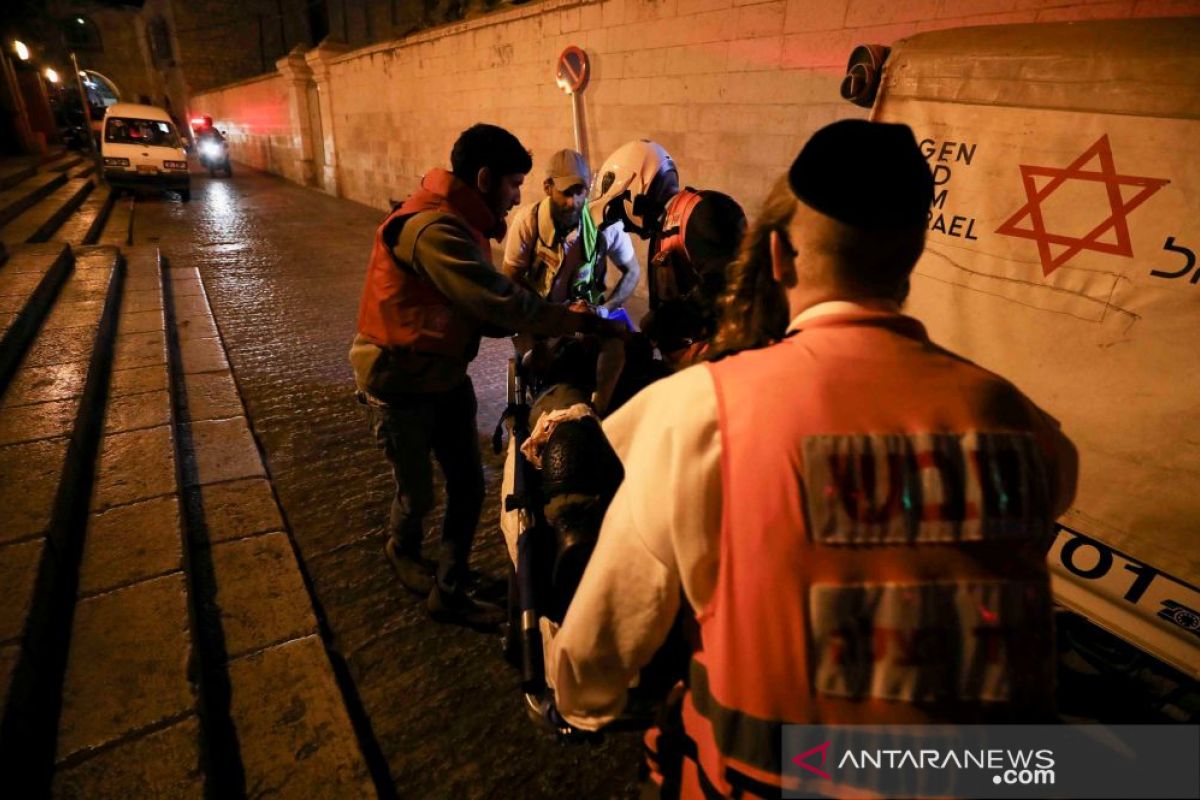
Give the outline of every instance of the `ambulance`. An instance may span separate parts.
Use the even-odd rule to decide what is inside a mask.
[[[1059,606],[1060,706],[1066,715],[1102,710],[1103,721],[1196,721],[1200,714],[1200,340],[1200,18],[1178,18],[980,27],[923,33],[885,47],[862,46],[852,56],[842,96],[870,108],[871,119],[910,125],[935,176],[935,198],[928,217],[927,248],[916,268],[907,311],[926,323],[933,340],[1010,379],[1057,419],[1080,450],[1080,480],[1075,504],[1062,519],[1048,557]]]

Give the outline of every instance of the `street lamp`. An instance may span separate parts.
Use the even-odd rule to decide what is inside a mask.
[[[57,72],[53,68],[47,67],[44,73],[46,78],[50,83],[54,84],[58,84],[59,80],[59,76]]]
[[[22,41],[16,40],[14,42],[14,50],[16,54],[21,61],[27,61],[30,57],[30,52],[27,46]]]

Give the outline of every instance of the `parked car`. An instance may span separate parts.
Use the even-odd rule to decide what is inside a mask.
[[[165,110],[153,106],[124,103],[118,103],[109,107],[104,118],[101,152],[104,177],[114,189],[132,189],[140,187],[158,188],[178,192],[184,202],[190,201],[190,182],[186,151],[174,123]]]

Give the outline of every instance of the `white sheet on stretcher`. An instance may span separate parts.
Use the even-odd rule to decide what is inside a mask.
[[[517,539],[530,523],[530,517],[525,510],[508,510],[502,505],[500,516],[500,527],[511,560],[515,569],[517,562]],[[544,673],[547,685],[552,691],[555,687],[552,666],[552,655],[553,639],[559,628],[557,624],[545,617],[539,617],[539,628],[541,632],[543,645]],[[501,493],[502,503],[513,491],[515,475],[516,455],[516,442],[511,436],[508,442],[502,480]],[[636,676],[629,686],[635,687],[639,681]]]
[[[518,537],[531,523],[530,515],[523,509],[509,510],[502,505],[500,516],[500,527],[510,558],[515,569],[518,561],[517,544]],[[559,627],[546,617],[539,617],[539,626],[541,631],[543,644],[544,673],[549,688],[554,689],[553,676],[551,667],[552,641]],[[502,503],[513,492],[516,466],[516,442],[511,436],[508,443],[502,479],[501,492]]]

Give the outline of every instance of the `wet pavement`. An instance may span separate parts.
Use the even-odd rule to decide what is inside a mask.
[[[343,661],[369,737],[401,797],[626,797],[635,795],[639,736],[627,733],[607,736],[600,745],[562,745],[536,730],[523,714],[516,672],[502,660],[498,637],[429,621],[420,600],[400,587],[382,553],[391,483],[386,461],[371,439],[362,408],[354,399],[347,355],[372,236],[382,212],[242,167],[231,180],[193,174],[192,203],[182,205],[174,195],[139,197],[134,224],[134,244],[157,244],[173,266],[196,266],[200,270],[238,386],[330,640],[332,656]],[[478,424],[489,492],[472,565],[499,576],[507,558],[498,527],[501,458],[490,453],[490,434],[505,403],[507,340],[486,340],[471,370],[479,400]],[[441,509],[428,519],[427,551],[431,553]],[[412,187],[395,187],[397,198]]]

